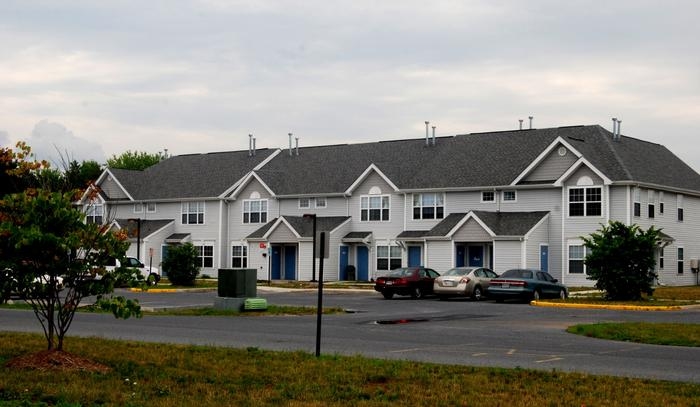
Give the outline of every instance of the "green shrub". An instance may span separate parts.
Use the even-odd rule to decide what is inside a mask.
[[[167,253],[167,257],[162,262],[162,266],[163,270],[167,275],[171,283],[175,285],[194,286],[196,277],[199,272],[198,262],[199,256],[198,250],[189,242],[184,244],[170,247]]]

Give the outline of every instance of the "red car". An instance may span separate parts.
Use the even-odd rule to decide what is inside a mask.
[[[382,294],[385,299],[391,299],[395,295],[410,295],[413,299],[423,298],[425,295],[433,293],[433,285],[434,281],[439,275],[435,270],[422,267],[408,267],[404,268],[399,268],[391,271],[388,275],[376,278],[374,289]]]

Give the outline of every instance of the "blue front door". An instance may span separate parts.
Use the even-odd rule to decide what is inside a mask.
[[[349,260],[349,246],[340,246],[339,267],[339,272],[340,280],[347,280],[347,268]]]
[[[473,267],[483,267],[484,260],[483,255],[483,246],[468,246],[469,257],[468,262],[468,266]]]
[[[294,280],[296,277],[296,246],[285,246],[284,249],[285,254],[284,256],[285,260],[284,262],[285,280]]]
[[[541,245],[540,248],[540,269],[544,271],[548,271],[548,245]]]
[[[458,267],[464,267],[465,265],[466,251],[466,247],[464,246],[458,245],[460,246],[456,246],[456,257],[455,266]]]
[[[357,279],[361,281],[369,281],[368,265],[369,267],[369,254],[367,246],[357,246]]]
[[[281,272],[282,246],[272,246],[271,253],[271,279],[276,280],[281,279]]]
[[[421,250],[421,246],[409,246],[408,249],[408,266],[411,267],[416,266],[420,266],[422,262]]]

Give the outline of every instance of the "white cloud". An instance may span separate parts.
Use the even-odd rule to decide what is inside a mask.
[[[76,160],[80,162],[87,160],[94,160],[100,163],[104,163],[105,157],[103,150],[99,143],[81,138],[76,136],[62,124],[50,122],[47,120],[42,120],[35,125],[30,137],[26,140],[28,145],[31,147],[36,159],[50,161],[54,167],[61,168],[64,161],[68,161]]]

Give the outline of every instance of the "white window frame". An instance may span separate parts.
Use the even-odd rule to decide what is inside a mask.
[[[412,201],[413,205],[412,206],[413,210],[411,215],[413,220],[429,220],[442,219],[444,218],[445,204],[445,193],[419,193],[417,194],[413,194]],[[434,216],[432,218],[428,217],[424,217],[423,209],[432,207]],[[433,195],[433,205],[426,205],[423,198],[427,195]],[[438,217],[438,208],[442,208],[442,210]],[[419,209],[418,215],[420,216],[416,217],[416,209]]]
[[[86,215],[85,220],[86,223],[92,223],[101,225],[104,221],[104,204],[97,202],[90,202],[86,207],[86,212],[85,210]]]
[[[658,265],[659,270],[663,270],[664,268],[664,247],[661,247],[659,250],[659,254]]]
[[[585,258],[589,249],[587,249],[583,242],[572,242],[567,245],[567,273],[571,275],[583,275],[583,276],[587,275],[587,267],[585,263]],[[571,261],[581,261],[582,265],[582,273],[576,273],[571,271]],[[571,253],[571,247],[580,247],[583,252],[583,256],[581,258],[575,257],[577,258],[572,258]]]
[[[683,195],[681,194],[677,194],[677,221],[679,222],[683,222],[684,220]]]
[[[364,195],[360,197],[360,222],[389,222],[391,217],[391,195]],[[379,219],[370,219],[371,211],[375,211],[379,209]],[[372,207],[372,201],[378,199],[380,200],[379,208]],[[362,213],[366,211],[367,212],[366,219],[363,219]],[[386,217],[384,215],[384,210],[388,211]],[[384,202],[386,202],[386,207],[385,209]]]
[[[203,268],[207,268],[211,269],[216,267],[215,258],[215,242],[204,241],[202,242],[194,242],[193,244],[198,252],[198,257],[197,255],[199,261],[198,266],[203,269]],[[211,255],[207,256],[204,255],[204,251],[206,247],[211,247]],[[205,266],[205,259],[211,259],[211,266]]]
[[[134,203],[133,209],[133,213],[143,213],[144,211],[144,207],[143,203],[137,202],[138,203]]]
[[[664,193],[665,192],[661,191],[659,193],[659,215],[663,215],[664,213]]]
[[[676,252],[677,256],[677,274],[684,274],[684,260],[685,255],[684,251],[684,247],[678,247]]]
[[[640,188],[636,187],[635,187],[633,191],[633,211],[632,213],[633,217],[641,217],[641,195]]]
[[[656,206],[656,195],[654,190],[649,189],[647,195],[648,195],[647,206],[647,217],[651,219],[655,218]]]
[[[324,197],[316,197],[315,200],[315,208],[326,208],[327,206],[327,199]]]
[[[301,209],[307,209],[311,208],[311,202],[312,198],[299,198],[298,201],[298,208]]]
[[[181,224],[186,225],[201,225],[205,224],[206,216],[206,203],[203,201],[190,201],[186,202],[182,202],[181,207]],[[189,219],[192,215],[196,216],[194,223]]]
[[[241,242],[232,242],[231,247],[231,268],[248,268],[248,245]],[[240,266],[235,266],[234,263],[235,259],[240,259]],[[237,256],[234,250],[237,248],[241,249],[240,250],[240,254]]]
[[[149,202],[145,204],[146,212],[147,213],[155,213],[157,209],[157,206],[155,202]]]
[[[591,185],[589,186],[571,186],[567,188],[567,216],[571,218],[598,217],[603,217],[603,213],[604,191],[603,187],[599,185]],[[575,201],[574,203],[583,205],[583,215],[572,215],[571,212],[571,190],[575,189],[583,190],[583,201]],[[600,201],[588,201],[588,191],[593,189],[598,189],[600,192]],[[600,214],[596,215],[588,215],[588,205],[596,203],[600,205]]]
[[[403,266],[403,258],[400,246],[391,244],[385,245],[377,244],[375,248],[376,257],[375,261],[375,265],[376,271],[389,271]],[[379,268],[379,259],[386,259],[386,268]],[[392,268],[392,260],[399,260],[399,266]],[[380,256],[380,249],[386,249],[386,255]]]
[[[517,191],[515,190],[503,190],[501,194],[501,201],[504,203],[513,203],[517,202]],[[506,199],[506,195],[508,192],[508,194],[512,193],[512,199]]]
[[[242,210],[242,222],[245,224],[262,224],[267,223],[268,213],[269,207],[268,203],[268,199],[248,199],[243,201]],[[258,221],[251,221],[251,214],[258,214]],[[255,211],[252,209],[254,203],[258,203],[259,207],[259,210]],[[248,216],[246,220],[246,215]]]
[[[481,203],[495,203],[496,201],[496,195],[495,191],[481,191]],[[486,194],[490,194],[492,198],[490,200],[486,200],[484,195]]]

